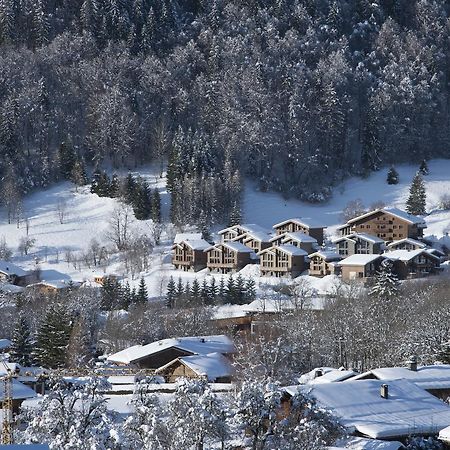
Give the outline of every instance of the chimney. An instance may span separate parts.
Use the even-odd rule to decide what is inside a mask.
[[[382,398],[387,399],[388,399],[389,395],[388,389],[388,385],[386,384],[382,384],[380,387],[380,394]]]
[[[417,371],[417,357],[414,355],[410,357],[409,361],[407,361],[408,366],[409,370],[413,371]]]
[[[314,374],[314,378],[317,378],[323,376],[323,369],[319,368],[317,369],[316,369]]]

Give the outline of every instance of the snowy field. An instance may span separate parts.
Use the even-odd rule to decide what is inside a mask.
[[[99,197],[90,193],[88,187],[76,189],[71,183],[60,183],[50,188],[31,194],[24,200],[23,217],[29,217],[29,235],[37,241],[28,256],[20,256],[17,249],[20,238],[26,235],[25,224],[8,224],[5,211],[0,209],[0,238],[5,237],[8,246],[14,251],[13,262],[25,268],[31,269],[37,266],[42,270],[42,280],[58,280],[70,277],[76,281],[91,280],[98,271],[85,268],[80,270],[65,262],[64,255],[68,249],[75,253],[85,251],[93,237],[101,243],[106,243],[106,233],[113,210],[117,207],[117,200]],[[332,237],[336,227],[341,223],[341,212],[350,200],[361,199],[366,208],[376,202],[383,201],[386,206],[404,208],[410,183],[418,167],[408,165],[396,166],[401,180],[398,185],[387,185],[386,181],[386,168],[365,179],[352,178],[337,186],[332,199],[325,204],[313,205],[292,199],[286,200],[277,193],[262,193],[256,190],[252,183],[248,183],[245,190],[243,214],[245,222],[258,224],[268,228],[279,221],[292,217],[310,218],[327,226],[327,236]],[[426,233],[440,237],[450,230],[450,211],[439,210],[439,200],[442,195],[450,192],[450,160],[434,160],[429,163],[430,175],[425,177],[427,196],[427,209],[430,214],[425,218],[428,225]],[[170,256],[171,240],[163,234],[162,244],[154,249],[150,271],[141,274],[145,279],[151,297],[157,297],[165,292],[165,287],[171,275],[191,280],[196,277],[201,281],[212,276],[206,269],[196,274],[173,270]],[[147,180],[152,189],[157,188],[161,193],[163,215],[167,221],[170,201],[165,185],[165,179],[157,177],[154,167],[140,169],[139,174]],[[277,279],[259,278],[259,266],[248,266],[241,271],[244,277],[255,276],[260,295],[266,292],[266,287],[281,282]],[[317,294],[329,292],[336,284],[334,277],[317,278],[307,277]],[[150,222],[136,220],[133,226],[135,233],[148,233]],[[120,263],[113,259],[105,271],[125,275]],[[62,202],[66,204],[66,217],[61,225],[58,214],[58,205]],[[139,279],[133,279],[130,284],[136,285]],[[213,275],[219,280],[222,275]]]

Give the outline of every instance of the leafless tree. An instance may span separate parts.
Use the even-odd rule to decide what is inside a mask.
[[[19,243],[18,250],[22,256],[27,255],[28,255],[29,251],[35,244],[36,240],[34,238],[30,238],[27,236],[25,236],[20,238]]]
[[[25,224],[26,234],[28,237],[29,233],[30,225],[30,220],[27,215],[27,217],[25,219]]]
[[[66,217],[67,211],[67,203],[65,199],[58,199],[57,206],[57,212],[60,223],[61,224],[63,224]]]
[[[356,199],[347,203],[347,204],[343,210],[341,216],[342,220],[346,222],[351,219],[365,213],[366,209],[361,199]]]
[[[155,157],[159,162],[160,168],[160,177],[164,176],[163,175],[164,165],[164,160],[167,155],[171,141],[171,132],[166,119],[162,117],[155,126],[153,130],[152,136],[153,150]]]
[[[126,250],[129,244],[131,219],[132,219],[132,210],[128,205],[122,204],[115,208],[112,214],[110,221],[110,225],[108,230],[106,234],[107,239],[115,245],[118,251]]]
[[[311,304],[311,298],[314,291],[311,286],[310,282],[304,278],[298,278],[295,283],[291,285],[289,290],[291,295],[291,302],[294,307],[296,311],[305,309],[307,307]]]

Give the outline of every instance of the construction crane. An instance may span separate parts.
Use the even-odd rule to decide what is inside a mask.
[[[1,443],[5,445],[13,444],[12,421],[13,423],[13,373],[3,359],[2,362],[6,370],[6,374],[3,377],[3,419],[2,424]]]

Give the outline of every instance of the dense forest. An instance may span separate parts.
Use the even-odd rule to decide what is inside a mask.
[[[0,169],[4,193],[26,192],[68,176],[62,156],[70,150],[92,171],[97,166],[133,168],[145,163],[168,164],[168,187],[172,194],[172,219],[175,223],[192,222],[210,223],[238,216],[243,177],[257,178],[261,189],[272,189],[309,201],[322,201],[330,196],[333,183],[350,174],[366,174],[382,165],[449,155],[450,87],[450,2],[440,0],[46,0],[0,0]]]

